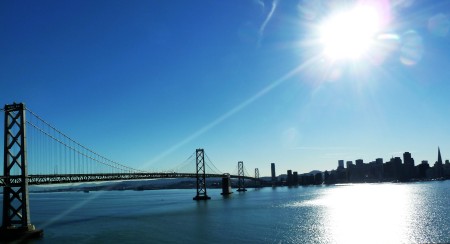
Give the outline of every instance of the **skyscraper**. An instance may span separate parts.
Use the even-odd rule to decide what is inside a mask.
[[[442,164],[441,165],[443,164],[440,151],[440,149],[438,146],[438,162],[437,160],[438,164]]]
[[[435,170],[435,176],[436,178],[440,178],[443,177],[443,164],[441,155],[439,146],[438,148],[438,159],[434,166]]]
[[[364,165],[363,160],[364,159],[359,159],[355,160],[356,167],[357,166],[362,167]]]
[[[292,186],[293,180],[292,170],[287,170],[287,180],[286,182],[288,186]]]
[[[299,183],[298,173],[299,172],[295,171],[293,173],[293,185],[298,185]]]
[[[277,179],[276,178],[275,167],[275,163],[271,163],[271,172],[272,180],[272,184],[276,184]]]
[[[411,153],[407,152],[406,151],[403,155],[403,163],[406,165],[411,164],[412,158]]]
[[[409,152],[405,152],[403,155],[403,161],[404,167],[403,174],[401,180],[408,181],[415,177],[415,169],[414,160]]]
[[[344,167],[344,160],[338,160],[338,169],[343,169]]]

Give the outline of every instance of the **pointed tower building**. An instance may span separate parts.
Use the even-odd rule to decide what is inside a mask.
[[[436,172],[436,178],[440,178],[443,177],[443,164],[441,155],[439,146],[438,148],[438,159],[434,166],[435,174]]]
[[[441,165],[443,164],[440,151],[440,149],[438,146],[438,159],[437,163]]]

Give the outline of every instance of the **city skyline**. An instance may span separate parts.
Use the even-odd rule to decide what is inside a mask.
[[[205,152],[222,171],[231,173],[240,160],[249,171],[259,167],[261,176],[271,176],[269,163],[277,163],[277,173],[295,169],[300,173],[334,168],[338,159],[349,160],[397,157],[408,150],[417,161],[436,161],[436,148],[440,147],[444,161],[450,158],[450,140],[445,132],[450,130],[449,96],[450,84],[450,70],[444,68],[450,64],[449,17],[443,9],[450,9],[450,3],[443,1],[363,1],[379,13],[380,25],[370,37],[375,44],[367,47],[366,53],[347,55],[327,51],[331,46],[321,38],[322,23],[347,7],[348,1],[338,1],[334,3],[297,1],[293,2],[248,0],[244,1],[200,1],[194,4],[187,1],[166,2],[116,1],[50,1],[46,3],[6,1],[0,3],[1,33],[0,77],[3,86],[0,90],[0,103],[24,102],[28,107],[67,134],[99,153],[131,167],[147,170],[166,170],[180,164],[198,148],[204,148]],[[355,35],[359,44],[364,40]],[[345,33],[362,32],[358,29]]]
[[[294,168],[287,170],[287,173],[283,172],[277,175],[275,174],[276,168],[275,163],[271,163],[271,172],[272,170],[271,181],[273,182],[277,181],[276,178],[284,176],[289,175],[289,172],[294,172],[300,175],[309,175],[313,171],[313,175],[319,171],[323,174],[326,172],[330,173],[334,171],[339,173],[339,171],[343,170],[347,170],[352,167],[360,165],[370,165],[372,164],[377,166],[386,164],[388,162],[394,162],[398,159],[402,165],[407,166],[413,166],[417,168],[417,166],[426,164],[427,166],[423,173],[425,174],[428,167],[432,168],[436,165],[446,165],[442,170],[446,172],[439,176],[432,175],[436,172],[429,172],[428,179],[433,179],[443,177],[448,177],[447,174],[450,174],[450,169],[444,168],[449,166],[450,160],[448,159],[443,160],[441,154],[439,146],[438,148],[437,157],[436,155],[437,161],[423,160],[415,160],[410,152],[403,152],[401,156],[392,156],[387,159],[380,157],[367,161],[364,159],[360,158],[352,160],[345,160],[341,159],[337,160],[337,167],[324,170],[312,170],[308,172],[299,172]],[[417,180],[415,177],[409,176],[412,179]],[[408,172],[412,175],[415,173]],[[265,178],[269,178],[266,175]]]

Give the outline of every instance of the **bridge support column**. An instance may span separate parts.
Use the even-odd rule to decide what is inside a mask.
[[[5,105],[4,109],[5,113],[4,136],[4,166],[5,186],[3,190],[3,214],[2,225],[0,228],[0,239],[8,241],[40,237],[44,234],[42,230],[36,230],[30,221],[28,185],[27,157],[26,146],[26,133],[25,104],[14,104],[10,105]]]
[[[229,174],[224,174],[222,178],[222,191],[221,195],[229,195],[233,193],[232,191],[231,184],[231,179]]]
[[[255,168],[255,179],[254,184],[255,188],[260,187],[259,170],[258,168]]]
[[[208,200],[211,198],[207,195],[206,184],[205,166],[204,155],[204,149],[196,149],[196,177],[197,181],[196,183],[197,189],[197,193],[193,200]]]
[[[239,161],[238,164],[238,189],[237,191],[239,192],[244,191],[248,191],[245,188],[244,170],[243,161]]]

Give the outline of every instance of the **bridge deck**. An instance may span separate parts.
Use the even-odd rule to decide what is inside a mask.
[[[147,179],[179,178],[195,178],[197,177],[195,173],[107,173],[103,174],[63,174],[41,175],[28,175],[28,184],[32,185],[64,184],[69,183],[95,182],[108,181],[117,181]],[[0,186],[2,187],[6,186],[7,180],[9,178],[9,185],[14,186],[21,183],[21,175],[9,176],[11,177],[1,176],[0,179]],[[223,174],[204,174],[208,178],[220,178],[224,176]],[[255,178],[246,176],[245,179],[251,180],[255,180]],[[231,178],[238,178],[238,175],[230,175]]]

